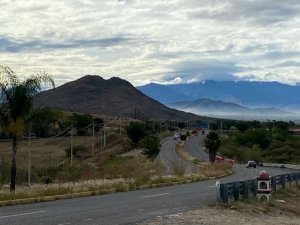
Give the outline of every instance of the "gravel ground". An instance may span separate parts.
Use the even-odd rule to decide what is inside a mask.
[[[217,224],[226,225],[290,225],[300,225],[300,216],[288,214],[283,214],[279,211],[267,214],[254,212],[243,212],[233,209],[229,209],[206,208],[202,209],[193,210],[183,213],[169,215],[161,217],[157,217],[156,219],[142,223],[141,225],[199,225],[197,224],[206,225],[213,225]]]

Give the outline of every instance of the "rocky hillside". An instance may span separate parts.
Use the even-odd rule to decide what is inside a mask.
[[[146,118],[150,119],[163,120],[206,120],[208,119],[193,114],[184,112],[169,108],[155,100],[145,95],[134,87],[132,84],[125,80],[116,77],[106,80],[99,76],[93,75],[88,75],[76,80],[65,84],[56,88],[38,94],[34,99],[34,104],[36,107],[45,106],[61,110],[75,112],[100,114],[114,116],[142,119]]]

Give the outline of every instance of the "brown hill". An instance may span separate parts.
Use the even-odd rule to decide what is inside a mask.
[[[56,88],[38,94],[34,99],[34,104],[36,107],[45,106],[65,111],[99,114],[132,118],[141,119],[147,118],[151,119],[162,120],[203,120],[204,118],[193,114],[184,112],[169,108],[155,100],[143,94],[127,81],[116,77],[106,80],[99,76],[93,75],[88,75],[76,80],[65,84]]]

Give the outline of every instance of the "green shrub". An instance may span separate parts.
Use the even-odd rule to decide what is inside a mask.
[[[46,184],[48,184],[52,183],[52,178],[49,176],[43,176],[39,178],[39,182]]]
[[[152,135],[147,136],[141,140],[141,144],[144,149],[143,148],[143,153],[146,157],[150,158],[154,158],[159,154],[161,145],[160,146],[160,141],[158,137],[153,135]]]
[[[76,156],[76,153],[80,151],[83,151],[85,149],[84,146],[80,145],[76,145],[78,146],[73,146],[72,153],[73,151],[73,156]],[[66,157],[70,157],[71,155],[71,147],[69,147],[65,149]]]

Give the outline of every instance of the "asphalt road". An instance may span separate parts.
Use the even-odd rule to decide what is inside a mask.
[[[164,215],[183,212],[191,209],[205,207],[208,203],[215,202],[217,190],[215,186],[216,180],[209,180],[195,183],[173,186],[135,191],[72,199],[24,205],[4,207],[0,207],[0,224],[7,225],[101,225],[138,224],[143,221]],[[237,165],[237,172],[232,176],[220,179],[221,182],[236,180],[243,180],[257,176],[261,168],[251,169],[246,169],[244,165]],[[174,147],[177,144],[171,139],[166,139],[163,145],[163,150],[168,155],[169,151],[175,151]],[[268,172],[272,175],[287,173],[292,170],[277,168],[268,168]]]
[[[194,157],[205,161],[209,161],[209,157],[207,153],[203,150],[202,145],[199,143],[203,142],[203,141],[205,137],[204,135],[200,135],[196,136],[193,136],[188,139],[185,144],[185,149],[190,155]]]
[[[221,182],[225,182],[234,181],[244,180],[256,178],[259,174],[261,170],[265,170],[272,176],[285,173],[288,170],[279,168],[263,167],[257,166],[257,168],[246,168],[246,164],[237,164],[235,163],[233,167],[233,174],[230,176],[221,179]],[[203,148],[201,143],[202,143],[205,136],[201,135],[197,135],[199,136],[193,136],[188,139],[185,144],[185,150],[191,155],[196,158],[201,159],[199,160],[209,161],[209,157],[207,152],[205,152]]]

